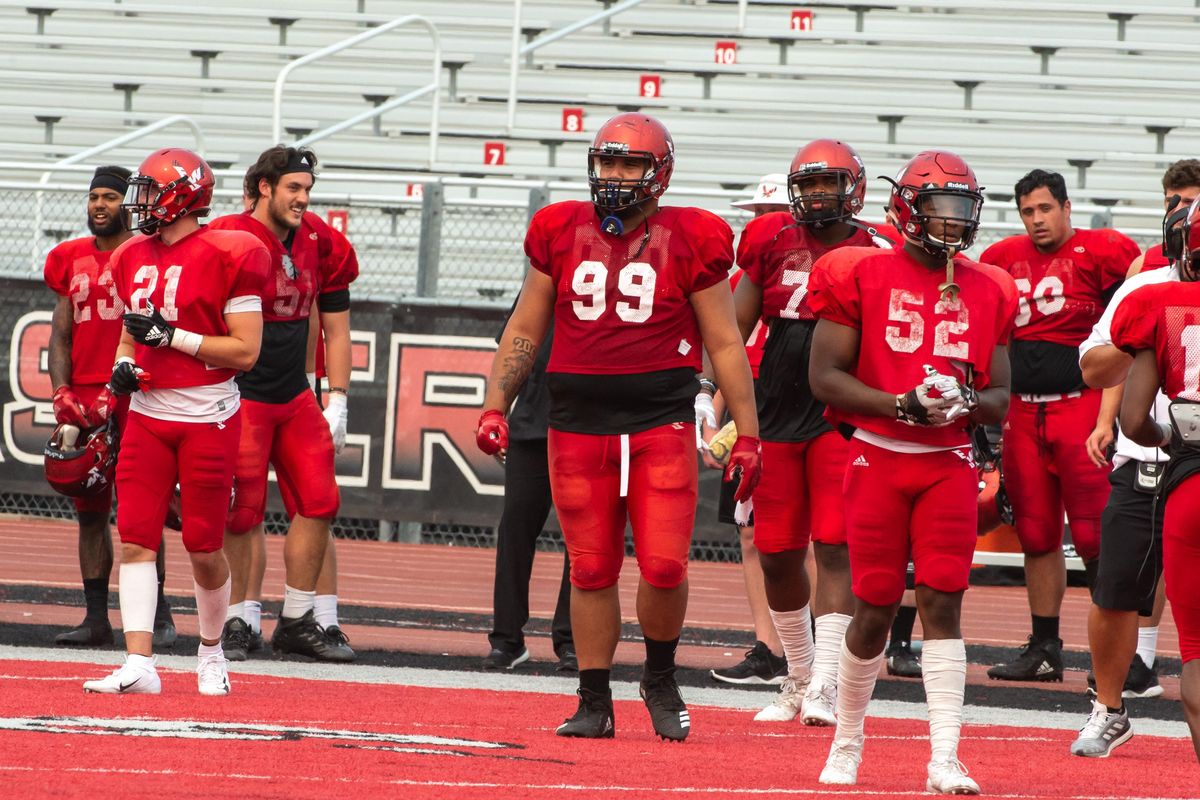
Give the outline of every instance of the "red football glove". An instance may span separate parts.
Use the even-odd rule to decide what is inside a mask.
[[[483,411],[477,424],[476,435],[477,445],[482,452],[489,455],[495,455],[508,449],[508,424],[502,412],[492,409]]]
[[[733,481],[736,474],[741,476],[734,495],[735,502],[745,502],[750,499],[759,480],[761,471],[761,447],[759,438],[739,435],[731,450],[724,476],[726,482]]]
[[[90,426],[98,427],[104,425],[112,415],[116,408],[118,400],[110,391],[106,385],[101,390],[87,411],[87,416]]]
[[[83,407],[79,398],[69,385],[63,385],[56,390],[53,396],[53,413],[58,424],[69,424],[84,429],[90,428],[87,419],[87,412]]]

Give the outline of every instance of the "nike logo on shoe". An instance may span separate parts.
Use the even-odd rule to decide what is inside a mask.
[[[136,679],[128,683],[124,683],[120,684],[118,689],[121,694],[127,691],[138,683],[140,679]]]

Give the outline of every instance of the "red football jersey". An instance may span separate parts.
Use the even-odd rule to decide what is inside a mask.
[[[975,388],[982,390],[989,385],[991,360],[996,346],[1008,343],[1017,307],[1017,291],[1012,279],[999,268],[973,262],[961,256],[956,259],[955,280],[962,292],[954,301],[943,300],[937,287],[946,279],[944,269],[932,270],[916,261],[904,249],[842,248],[825,255],[815,267],[810,285],[810,303],[817,316],[861,331],[860,351],[853,374],[866,385],[891,393],[905,393],[925,380],[924,364],[934,367],[939,373],[963,378],[966,364],[973,368]],[[968,442],[965,417],[945,427],[911,426],[894,419],[852,413],[829,407],[826,413],[832,423],[846,423],[886,437],[937,446],[958,446]]]
[[[1140,253],[1138,246],[1125,235],[1110,229],[1079,229],[1055,252],[1046,254],[1039,252],[1028,235],[1009,237],[993,244],[983,252],[979,261],[1001,267],[1013,277],[1021,296],[1013,336],[1020,340],[1045,341],[1075,348],[1085,340],[1103,312],[1105,293],[1124,280],[1130,266]]]
[[[132,238],[113,252],[111,264],[119,296],[130,310],[145,311],[149,302],[161,312],[166,321],[183,329],[203,335],[228,335],[224,315],[228,302],[234,298],[263,295],[266,289],[271,256],[258,239],[241,231],[224,231],[205,226],[172,245],[165,245],[158,236]],[[218,384],[233,378],[237,370],[211,367],[199,359],[169,347],[155,348],[135,345],[135,363],[150,373],[150,388],[180,388]]]
[[[1162,245],[1154,245],[1144,250],[1142,264],[1139,270],[1139,273],[1148,271],[1170,265],[1171,261],[1162,253]]]
[[[1172,399],[1180,398],[1200,403],[1200,282],[1173,282],[1152,284],[1135,290],[1122,300],[1113,315],[1112,338],[1114,345],[1129,353],[1151,349],[1155,351],[1163,394]]]
[[[542,208],[531,221],[524,247],[533,267],[551,277],[557,289],[554,342],[547,372],[590,374],[635,374],[685,367],[701,370],[701,338],[688,296],[725,280],[733,264],[732,232],[728,224],[710,212],[688,207],[660,207],[646,225],[633,226],[620,237],[602,232],[594,205],[586,201],[564,201]]]
[[[110,257],[115,251],[101,251],[96,248],[95,238],[90,236],[60,243],[48,253],[44,269],[44,281],[57,295],[69,298],[73,312],[70,380],[72,384],[104,384],[110,379],[116,349],[123,330],[121,319],[126,307],[118,295],[110,265]]]
[[[746,351],[753,377],[758,379],[768,332],[768,328],[765,320],[760,318],[752,330],[750,337],[746,343]],[[736,270],[730,278],[731,291],[736,291],[737,285],[746,273],[742,270]]]
[[[813,266],[822,255],[836,248],[878,246],[877,240],[867,231],[856,228],[850,238],[831,246],[824,245],[812,235],[807,227],[796,223],[790,212],[782,211],[757,217],[747,224],[738,243],[736,262],[763,291],[763,305],[762,316],[766,319],[775,318],[813,320],[815,316],[807,300],[809,283]],[[899,234],[893,229],[884,227],[879,233],[895,242],[902,242]]]
[[[359,274],[359,265],[356,252],[345,235],[325,222],[318,214],[307,210],[302,218],[300,234],[310,236],[316,233],[320,260],[320,274],[322,278],[319,294],[345,289],[356,280]]]

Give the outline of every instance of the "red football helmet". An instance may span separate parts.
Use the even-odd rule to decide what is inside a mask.
[[[1179,231],[1180,250],[1179,255],[1179,270],[1181,280],[1192,281],[1200,279],[1200,232],[1200,198],[1196,199],[1187,210],[1186,217],[1176,226]]]
[[[114,477],[118,446],[115,421],[110,419],[106,424],[86,431],[72,425],[64,424],[57,427],[44,448],[44,470],[47,481],[53,489],[62,494],[73,497],[83,497],[101,494],[111,486]]]
[[[599,129],[588,152],[588,175],[593,203],[605,215],[631,208],[662,195],[668,187],[674,164],[674,150],[672,136],[661,122],[645,114],[631,112],[620,114],[610,119]],[[647,167],[639,179],[601,179],[599,159],[606,158],[646,159]]]
[[[866,190],[866,173],[863,161],[852,147],[840,141],[820,138],[802,147],[792,160],[788,180],[788,188],[793,216],[798,223],[820,228],[830,224],[851,218],[863,208]],[[835,193],[824,190],[806,192],[805,187],[818,175],[835,178],[837,187]],[[820,208],[812,208],[819,202]]]
[[[956,154],[942,150],[930,150],[919,153],[903,166],[895,179],[885,178],[894,185],[888,208],[902,234],[937,258],[951,256],[970,248],[978,229],[983,197],[977,179],[968,164]]]
[[[162,226],[168,225],[187,215],[198,217],[204,216],[209,212],[215,181],[210,167],[199,155],[181,148],[166,148],[153,153],[142,162],[137,171],[128,181],[128,190],[123,209],[130,214],[136,230],[149,235],[153,234]]]

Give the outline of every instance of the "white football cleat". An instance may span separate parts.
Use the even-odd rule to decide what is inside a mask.
[[[84,692],[112,694],[133,694],[138,693],[159,694],[161,690],[161,682],[155,667],[156,658],[129,654],[122,665],[105,678],[83,682]]]
[[[767,722],[785,722],[793,720],[799,712],[807,687],[807,681],[801,682],[789,676],[785,679],[781,685],[779,693],[772,702],[755,715],[754,721]]]
[[[211,696],[224,696],[229,694],[231,689],[227,669],[228,662],[222,653],[208,656],[199,656],[199,662],[197,668],[198,687],[200,695]]]
[[[836,724],[836,684],[810,684],[803,700],[801,715],[802,722],[809,726],[832,726]]]
[[[935,762],[931,761],[928,765],[928,777],[926,791],[934,793],[960,795],[979,795],[981,790],[977,783],[967,775],[967,771],[964,765],[954,757],[944,761]]]
[[[857,781],[857,774],[862,755],[862,744],[847,744],[839,746],[835,739],[824,767],[819,777],[819,782],[823,784],[838,785],[855,785]]]

